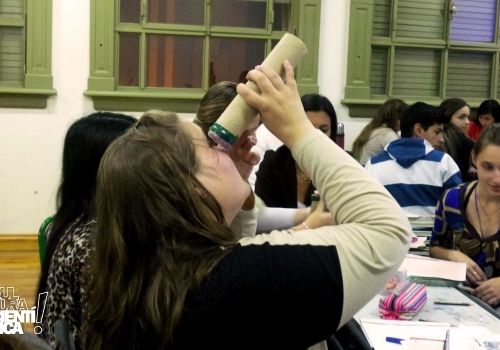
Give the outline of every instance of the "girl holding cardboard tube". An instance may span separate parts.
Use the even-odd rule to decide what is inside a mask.
[[[87,348],[92,349],[172,348],[179,349],[215,348],[220,349],[305,349],[327,338],[343,325],[379,291],[397,270],[408,250],[412,234],[411,228],[401,208],[384,188],[353,159],[310,123],[302,109],[291,65],[285,62],[286,83],[269,67],[262,66],[249,72],[248,77],[259,86],[261,94],[239,85],[237,90],[244,100],[260,112],[265,125],[290,148],[299,165],[315,182],[331,214],[339,224],[301,232],[274,231],[269,234],[239,239],[227,226],[250,193],[247,179],[240,174],[227,154],[210,147],[201,129],[192,123],[170,116],[164,120],[140,120],[135,129],[114,142],[104,156],[99,170],[95,251],[92,260],[89,300]]]

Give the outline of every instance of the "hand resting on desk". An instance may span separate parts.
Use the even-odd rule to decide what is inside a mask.
[[[488,280],[482,269],[472,259],[462,252],[457,250],[449,249],[439,246],[435,246],[430,248],[429,252],[431,257],[439,259],[457,262],[464,262],[467,264],[466,283],[467,284],[473,287],[477,286],[479,283]]]
[[[488,303],[489,305],[494,306],[500,304],[500,277],[496,277],[485,281],[478,282],[478,285],[471,294],[472,294],[484,301]]]

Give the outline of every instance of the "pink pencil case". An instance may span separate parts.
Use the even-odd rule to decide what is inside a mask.
[[[392,320],[410,320],[420,311],[427,301],[427,297],[426,286],[422,284],[418,284],[408,280],[405,280],[398,285],[390,295],[381,299],[379,305],[379,313],[383,319]]]

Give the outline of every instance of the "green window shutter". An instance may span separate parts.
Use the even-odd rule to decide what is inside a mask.
[[[373,5],[371,1],[361,0],[352,0],[350,5],[349,26],[350,40],[348,41],[347,78],[345,93],[346,99],[370,99],[370,73],[371,51],[372,26],[373,20]]]
[[[321,0],[300,0],[298,7],[299,18],[297,35],[304,43],[308,47],[308,52],[296,69],[296,79],[299,91],[301,95],[309,93],[315,93],[319,92],[318,79],[319,41],[319,37],[321,12]]]
[[[52,66],[52,0],[0,0],[0,103],[1,107],[20,108],[46,108],[48,97],[57,93],[53,87]]]
[[[24,80],[24,68],[23,45],[24,41],[23,37],[22,28],[5,27],[0,29],[0,83],[12,83],[21,86]]]
[[[396,37],[401,38],[432,39],[444,39],[445,35],[445,20],[444,18],[445,0],[399,0],[397,4]]]
[[[7,18],[21,18],[23,17],[23,13],[24,1],[22,0],[3,0],[1,1],[0,2],[0,17]]]
[[[370,91],[371,95],[387,95],[387,82],[388,60],[388,48],[380,47],[373,47],[372,50],[371,71],[370,80]]]
[[[455,97],[464,98],[474,109],[485,99],[500,98],[500,9],[499,0],[351,0],[350,5],[349,40],[345,95],[342,102],[348,106],[351,117],[365,117],[369,109],[375,113],[379,106],[389,97],[403,98],[411,103],[418,100],[437,105],[446,98]],[[459,13],[451,15],[449,7],[453,4]]]
[[[442,54],[440,50],[413,48],[403,48],[397,47],[395,53],[393,84],[393,94],[396,96],[419,96],[428,97],[439,96],[440,84]]]
[[[390,36],[391,9],[391,0],[374,0],[373,17],[373,33],[372,31],[373,36],[388,37]]]
[[[476,98],[485,98],[491,95],[491,83],[493,58],[491,53],[485,53],[461,51],[450,51],[448,57],[447,82],[446,97]]]

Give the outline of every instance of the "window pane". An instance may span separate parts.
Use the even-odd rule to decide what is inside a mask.
[[[119,33],[119,86],[139,86],[139,59],[140,35],[135,33]]]
[[[440,80],[442,53],[438,50],[414,48],[401,48],[397,47],[395,53],[393,85],[393,91],[394,95],[405,96],[439,96]]]
[[[216,26],[242,27],[255,28],[266,28],[266,11],[267,1],[235,0],[217,0],[212,2],[212,24]]]
[[[148,22],[156,23],[179,24],[204,25],[204,0],[148,0]]]
[[[292,26],[292,7],[291,0],[275,0],[273,5],[274,13],[273,31],[285,31],[292,32],[291,24]]]
[[[396,33],[397,37],[429,39],[444,39],[444,30],[445,24],[444,20],[445,6],[445,0],[399,0],[397,10]]]
[[[0,0],[0,16],[6,18],[23,18],[23,14],[24,2],[23,0]]]
[[[458,10],[457,14],[454,14],[451,23],[450,39],[455,41],[476,42],[494,42],[494,38],[496,14],[496,0],[476,0],[472,2],[469,0],[454,0],[454,4]]]
[[[372,50],[371,71],[370,80],[370,93],[373,95],[386,95],[387,93],[386,87],[387,83],[387,78],[388,48],[374,47]]]
[[[489,97],[491,92],[492,66],[492,54],[488,53],[469,52],[459,51],[450,51],[448,58],[447,85],[446,97],[459,97],[463,98],[472,97],[485,98]]]
[[[120,23],[140,23],[140,7],[141,2],[137,0],[120,0]]]
[[[147,64],[146,69],[147,79],[146,86],[151,87],[188,88],[202,88],[203,50],[203,38],[191,36],[155,35],[152,34],[147,36]]]
[[[377,36],[388,37],[390,36],[389,30],[391,15],[391,0],[374,0],[373,27],[373,36]]]
[[[17,83],[22,84],[24,80],[24,76],[23,41],[22,28],[13,28],[5,27],[0,29],[0,82],[5,83]]]
[[[217,38],[210,39],[210,52],[211,74],[210,83],[213,84],[217,82],[224,81],[240,82],[245,80],[246,73],[264,60],[265,54],[265,40],[251,39]]]

